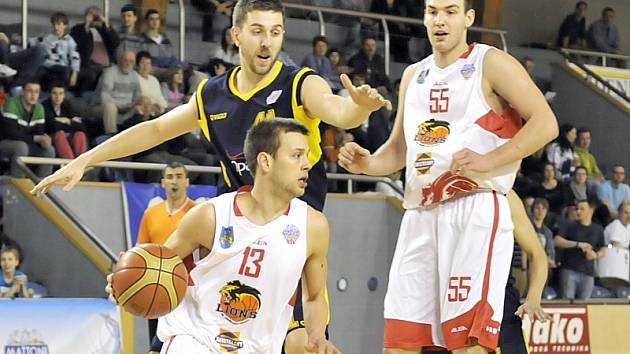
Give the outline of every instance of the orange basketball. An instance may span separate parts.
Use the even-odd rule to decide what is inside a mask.
[[[113,294],[119,304],[132,314],[147,318],[155,318],[171,312],[180,302],[185,294],[188,281],[188,274],[184,264],[178,255],[167,247],[157,244],[142,244],[134,247],[123,254],[115,267],[112,279]]]

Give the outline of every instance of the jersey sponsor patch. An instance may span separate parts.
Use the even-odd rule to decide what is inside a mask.
[[[236,331],[229,331],[223,328],[220,328],[220,333],[215,337],[215,341],[219,344],[221,352],[227,352],[231,353],[238,354],[238,350],[243,348],[243,341],[240,340],[240,332]]]
[[[416,135],[415,140],[419,145],[424,146],[435,146],[444,143],[450,134],[449,122],[440,120],[433,119],[429,119],[421,123],[418,127],[418,132]]]
[[[417,81],[418,84],[424,84],[424,83],[426,79],[429,74],[430,70],[428,69],[424,69],[426,70],[422,70],[419,74],[416,81]]]
[[[231,247],[234,241],[234,233],[232,225],[227,227],[222,227],[222,228],[219,241],[222,248],[225,249]]]
[[[209,118],[212,122],[213,121],[221,120],[227,118],[227,112],[220,112],[222,113],[211,114],[210,113]]]
[[[474,64],[465,64],[462,68],[460,72],[464,79],[468,80],[473,75],[476,70]]]
[[[416,160],[414,164],[415,170],[416,168],[417,175],[426,175],[430,174],[431,168],[435,164],[435,160],[431,158],[433,153],[427,152],[425,153],[420,153],[416,154]]]
[[[269,105],[276,103],[277,101],[280,97],[283,91],[284,90],[275,90],[271,92],[271,93],[266,99],[266,103]]]
[[[255,319],[261,306],[260,291],[237,280],[235,280],[228,283],[219,290],[220,296],[219,302],[216,309],[222,316],[230,322],[237,325],[245,323],[251,319]]]
[[[283,235],[285,239],[288,244],[295,244],[298,239],[300,235],[300,231],[298,227],[295,225],[287,225],[283,231]]]

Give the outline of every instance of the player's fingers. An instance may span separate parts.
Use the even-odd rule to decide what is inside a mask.
[[[385,107],[388,111],[392,111],[393,110],[393,106],[391,101],[383,98],[381,98],[382,102],[383,102]]]
[[[352,83],[349,77],[345,74],[341,74],[340,77],[341,82],[344,88],[348,90],[349,91],[353,91],[357,89],[355,87]]]
[[[514,314],[519,317],[522,318],[523,316],[523,305],[519,306],[517,310]]]
[[[552,317],[546,312],[541,308],[539,308],[536,315],[538,319],[544,322],[548,320],[551,320]]]

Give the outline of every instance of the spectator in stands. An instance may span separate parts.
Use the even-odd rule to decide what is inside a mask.
[[[202,14],[202,41],[206,42],[210,42],[214,41],[214,29],[213,31],[214,17],[217,15],[223,15],[231,18],[232,8],[235,3],[233,0],[191,0],[191,4]]]
[[[597,198],[597,194],[595,189],[587,184],[587,174],[586,169],[582,166],[577,166],[572,179],[568,184],[569,189],[572,195],[572,199],[575,201],[584,200],[594,201],[596,205],[600,200]]]
[[[602,10],[602,18],[593,22],[590,26],[587,35],[590,48],[596,51],[608,53],[617,53],[619,49],[619,33],[617,27],[613,22],[615,12],[611,7],[607,7]]]
[[[161,187],[165,190],[166,200],[147,208],[144,213],[140,225],[136,244],[151,243],[164,244],[175,229],[179,222],[188,211],[195,206],[195,202],[186,196],[190,181],[185,166],[179,163],[174,162],[167,165],[162,171]],[[162,345],[156,335],[157,323],[157,319],[149,319],[149,336],[151,343],[151,352],[160,352]],[[192,259],[189,257],[185,259],[186,266],[190,269],[192,265]]]
[[[331,63],[332,69],[332,74],[330,79],[332,88],[334,93],[336,93],[343,88],[340,79],[340,74],[350,74],[351,70],[343,61],[343,55],[339,50],[335,48],[330,48],[327,52],[326,56],[328,57]]]
[[[547,258],[549,268],[555,268],[556,264],[555,257],[555,249],[553,239],[553,234],[550,228],[545,224],[549,209],[549,204],[547,200],[543,198],[536,198],[533,203],[532,208],[532,223],[536,232],[545,251]]]
[[[543,175],[543,179],[538,190],[534,196],[538,198],[545,198],[549,203],[549,211],[557,215],[561,215],[563,207],[567,206],[571,199],[570,192],[566,190],[566,186],[557,179],[557,175],[555,167],[552,163],[546,163],[544,166]]]
[[[89,6],[84,13],[84,22],[76,25],[72,27],[70,34],[76,42],[81,59],[81,69],[76,90],[79,95],[86,91],[92,91],[96,88],[97,81],[104,68],[108,67],[115,62],[115,51],[119,44],[118,36],[116,32],[102,15],[101,9],[96,6]]]
[[[332,64],[330,60],[326,55],[328,48],[328,44],[327,40],[325,36],[318,35],[313,38],[312,43],[312,47],[313,51],[310,55],[305,56],[302,62],[302,66],[306,66],[311,68],[317,72],[321,76],[331,83],[331,79],[333,75],[332,68]]]
[[[161,16],[157,9],[148,9],[145,15],[145,20],[147,23],[147,31],[143,35],[142,49],[150,53],[153,59],[154,73],[155,76],[161,79],[165,77],[169,68],[180,63],[176,56],[172,43],[165,33],[160,32],[161,20]]]
[[[516,191],[519,196],[526,198],[534,196],[539,188],[539,186],[543,179],[543,173],[545,166],[546,160],[544,156],[544,147],[522,160],[520,169],[517,174],[513,189]]]
[[[1,126],[0,155],[11,157],[11,175],[20,177],[24,175],[19,168],[16,162],[17,157],[24,156],[55,157],[55,151],[51,143],[51,138],[45,134],[45,115],[43,105],[38,103],[41,87],[38,82],[33,81],[25,83],[22,95],[7,99],[1,119]],[[49,165],[39,165],[36,169],[37,174],[42,177],[50,174],[53,168]]]
[[[22,260],[22,254],[21,249],[17,243],[11,238],[3,232],[0,229],[0,249],[1,249],[7,246],[14,246],[18,248],[20,255],[19,261],[21,262]]]
[[[32,297],[32,292],[27,287],[27,275],[17,269],[20,263],[20,253],[18,248],[14,246],[5,246],[0,251],[0,265],[2,276],[0,279],[0,298],[8,298],[23,297],[27,298]]]
[[[362,42],[362,49],[349,60],[348,65],[352,68],[354,72],[366,73],[367,84],[375,88],[383,95],[385,95],[391,91],[391,84],[389,79],[385,73],[384,59],[381,55],[377,53],[377,45],[376,38],[371,36],[366,36]]]
[[[603,175],[600,170],[595,157],[590,151],[591,139],[591,134],[589,129],[585,127],[582,127],[577,130],[578,135],[575,148],[575,151],[583,167],[586,169],[588,180],[592,181],[597,183],[603,180]]]
[[[86,129],[81,117],[77,116],[71,104],[65,98],[65,88],[63,84],[57,83],[53,83],[51,87],[49,98],[42,103],[44,108],[46,123],[46,132],[52,137],[57,156],[68,159],[73,159],[86,151],[88,147],[88,143],[86,133]]]
[[[521,59],[521,64],[525,69],[535,83],[536,85],[543,94],[551,90],[551,85],[549,81],[539,78],[534,75],[534,70],[536,65],[534,59],[528,56],[526,56]]]
[[[598,196],[602,203],[608,207],[610,213],[614,218],[617,214],[617,211],[623,202],[627,202],[630,201],[630,189],[628,185],[624,183],[625,177],[625,168],[620,165],[615,165],[612,170],[613,175],[611,180],[606,180],[599,185],[597,192]]]
[[[585,1],[578,1],[575,7],[575,12],[566,16],[560,27],[556,43],[557,47],[582,49],[586,48],[586,15],[588,6]]]
[[[560,133],[557,139],[546,147],[546,153],[547,161],[553,163],[558,173],[558,178],[564,181],[568,180],[574,171],[576,166],[580,165],[580,161],[575,152],[574,145],[577,135],[577,131],[575,127],[570,124],[563,124],[560,128]]]
[[[37,69],[45,62],[46,51],[42,45],[34,45],[27,49],[19,49],[13,53],[11,50],[11,43],[9,38],[4,32],[0,32],[0,62],[3,66],[3,80],[9,87],[22,86],[26,82],[35,79]],[[5,80],[10,77],[12,80]]]
[[[562,297],[568,299],[588,299],[591,295],[594,285],[594,260],[601,258],[605,253],[603,227],[591,221],[594,210],[594,205],[585,200],[577,202],[577,214],[578,220],[565,224],[554,239],[555,246],[564,249],[559,276]]]
[[[630,246],[630,202],[624,202],[619,206],[617,218],[606,227],[604,231],[605,240],[605,244],[611,244],[614,246],[628,249]]]
[[[152,103],[151,110],[154,116],[157,116],[163,113],[167,107],[167,103],[162,93],[161,86],[159,82],[155,76],[151,75],[152,67],[152,57],[147,51],[141,51],[137,53],[136,61],[138,77],[140,86],[141,95],[150,98]]]
[[[81,63],[81,59],[77,49],[77,44],[71,35],[65,33],[68,22],[67,16],[61,12],[56,12],[51,17],[52,33],[32,38],[29,40],[30,46],[41,45],[46,51],[45,61],[38,69],[35,76],[36,80],[43,84],[44,90],[49,90],[48,83],[57,82],[61,82],[72,88],[76,85]]]
[[[136,54],[130,50],[122,53],[117,65],[105,69],[99,80],[94,102],[101,105],[97,109],[97,113],[102,117],[105,134],[113,134],[119,131],[117,126],[136,113],[135,109],[136,103],[141,95],[140,85],[137,73],[133,69],[135,64]]]
[[[404,23],[393,21],[387,21],[387,25],[390,32],[390,43],[391,53],[396,62],[407,63],[412,63],[409,54],[409,42],[410,38],[408,26]],[[405,17],[409,17],[409,12],[407,6],[407,2],[404,0],[373,0],[371,4],[370,12]]]
[[[120,11],[122,24],[118,33],[119,43],[116,49],[116,58],[120,57],[120,54],[125,51],[132,51],[136,53],[140,51],[142,47],[142,36],[137,29],[138,11],[137,7],[132,4],[125,4]]]
[[[161,84],[162,95],[163,95],[167,102],[167,110],[170,110],[176,107],[185,102],[186,97],[184,83],[184,78],[183,69],[178,66],[171,68],[171,69],[167,78],[167,81]]]
[[[239,48],[235,45],[230,28],[232,26],[228,26],[223,29],[221,40],[221,46],[216,48],[216,50],[211,57],[221,59],[227,63],[234,65],[240,65]]]
[[[221,75],[233,67],[233,64],[227,63],[221,59],[217,58],[211,58],[206,65],[205,70],[208,74],[211,77]]]

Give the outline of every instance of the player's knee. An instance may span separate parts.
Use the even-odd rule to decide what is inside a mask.
[[[299,328],[294,330],[287,334],[284,345],[284,350],[286,354],[306,354],[305,347],[307,343],[308,337],[305,328]]]

